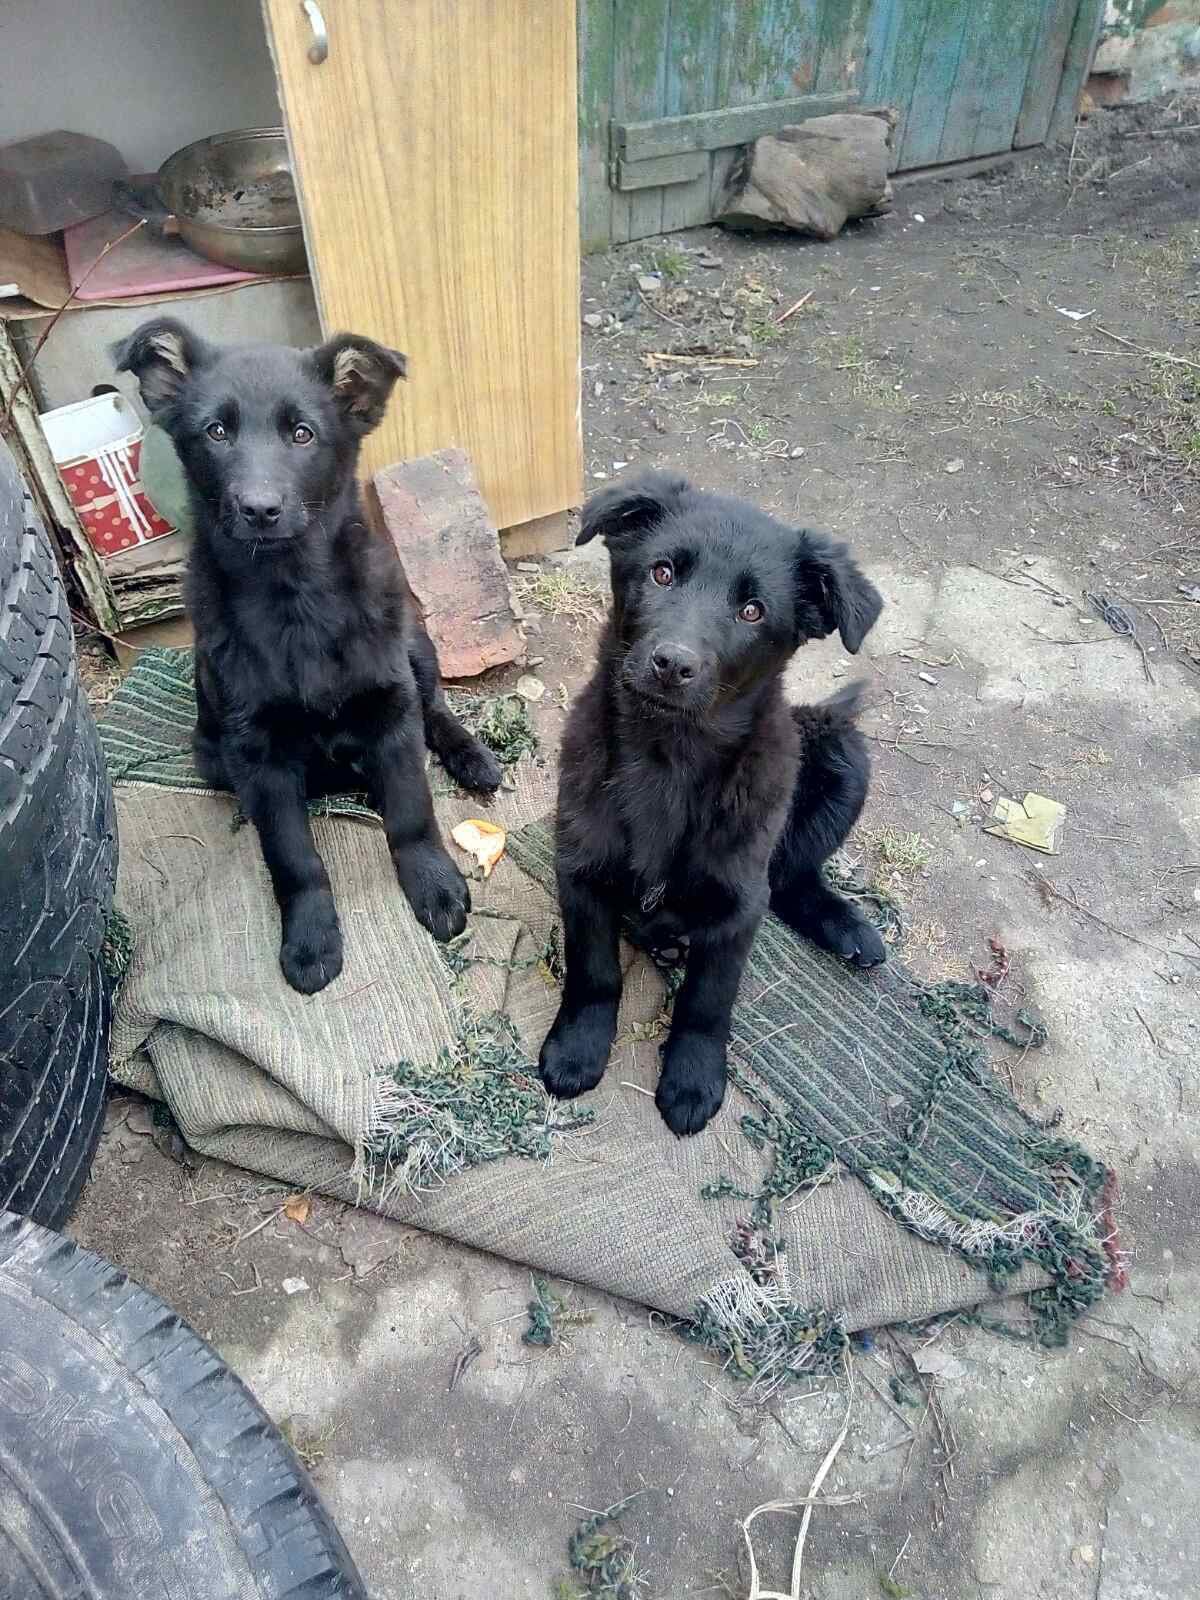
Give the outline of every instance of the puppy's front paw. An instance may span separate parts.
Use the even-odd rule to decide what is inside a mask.
[[[669,1037],[664,1050],[664,1063],[656,1094],[656,1104],[669,1129],[681,1138],[699,1132],[720,1109],[725,1093],[727,1074],[725,1044],[705,1034],[694,1032],[684,1032]]]
[[[884,963],[887,958],[886,947],[879,931],[848,902],[840,901],[821,917],[813,931],[814,940],[828,950],[860,967],[870,968]]]
[[[284,917],[284,935],[280,955],[280,963],[285,979],[292,988],[308,996],[323,989],[341,973],[343,964],[343,943],[332,895],[328,890],[318,890],[300,898],[289,907]]]
[[[500,787],[503,775],[501,766],[494,753],[477,740],[467,739],[457,748],[446,752],[442,758],[445,768],[454,781],[463,788],[476,793],[485,794],[492,793]]]
[[[615,1006],[590,1006],[569,1021],[561,1011],[542,1046],[538,1070],[546,1087],[556,1098],[569,1099],[592,1090],[600,1081],[606,1069],[615,1031]]]
[[[417,919],[436,940],[445,944],[463,932],[471,905],[470,893],[465,879],[441,846],[419,846],[396,855],[395,864],[401,886]]]

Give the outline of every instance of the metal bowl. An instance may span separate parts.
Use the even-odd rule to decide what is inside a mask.
[[[198,254],[226,266],[257,273],[303,273],[307,266],[298,202],[283,129],[277,127],[236,131],[205,138],[174,153],[159,169],[158,186],[166,209],[175,217],[180,238]]]

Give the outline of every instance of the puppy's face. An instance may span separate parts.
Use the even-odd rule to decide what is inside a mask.
[[[655,472],[597,495],[584,508],[579,543],[602,536],[610,551],[613,585],[613,623],[620,651],[622,684],[655,714],[698,718],[717,705],[731,703],[781,671],[797,647],[838,630],[848,651],[856,652],[882,608],[879,596],[841,547],[812,532],[791,528],[746,504],[697,490],[680,478]]]
[[[405,370],[404,357],[367,339],[341,334],[315,350],[302,351],[280,346],[214,347],[169,318],[146,323],[115,349],[118,370],[134,372],[149,412],[171,436],[190,483],[209,511],[205,527],[236,542],[277,549],[300,537],[352,479],[360,441],[382,418],[391,390]]]

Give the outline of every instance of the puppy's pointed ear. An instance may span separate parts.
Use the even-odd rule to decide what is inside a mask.
[[[358,434],[364,435],[374,429],[382,419],[395,383],[407,375],[407,359],[403,354],[364,336],[339,333],[311,352],[311,360],[319,379],[330,388],[341,413]]]
[[[619,548],[651,528],[669,514],[677,510],[692,490],[688,481],[679,475],[662,472],[650,471],[599,492],[588,500],[582,510],[581,525],[575,544],[582,546],[598,536],[606,541],[610,549]]]
[[[137,379],[142,399],[156,420],[167,421],[191,375],[211,357],[211,348],[177,319],[163,317],[146,322],[125,339],[113,345],[110,351],[118,372],[132,372]]]
[[[800,643],[806,638],[823,638],[837,630],[848,653],[856,653],[882,610],[883,599],[851,558],[845,545],[808,530],[800,530],[798,548],[794,563],[797,630]]]

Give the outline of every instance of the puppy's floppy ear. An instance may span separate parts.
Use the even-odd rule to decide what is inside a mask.
[[[808,530],[801,530],[794,564],[797,628],[802,636],[823,638],[837,629],[847,652],[856,653],[882,610],[883,599],[851,558],[845,545]]]
[[[340,332],[311,352],[311,360],[320,379],[329,386],[344,417],[361,434],[367,434],[381,422],[395,382],[407,375],[407,359],[403,354],[366,337]]]
[[[611,549],[646,531],[679,506],[692,489],[687,480],[676,474],[648,470],[626,482],[600,491],[589,499],[582,509],[581,526],[575,543],[582,546],[596,537],[604,538]]]
[[[153,416],[160,421],[173,409],[190,375],[210,358],[211,348],[182,323],[172,318],[162,317],[146,322],[125,339],[113,345],[110,351],[118,372],[132,372],[137,378],[142,399]]]

